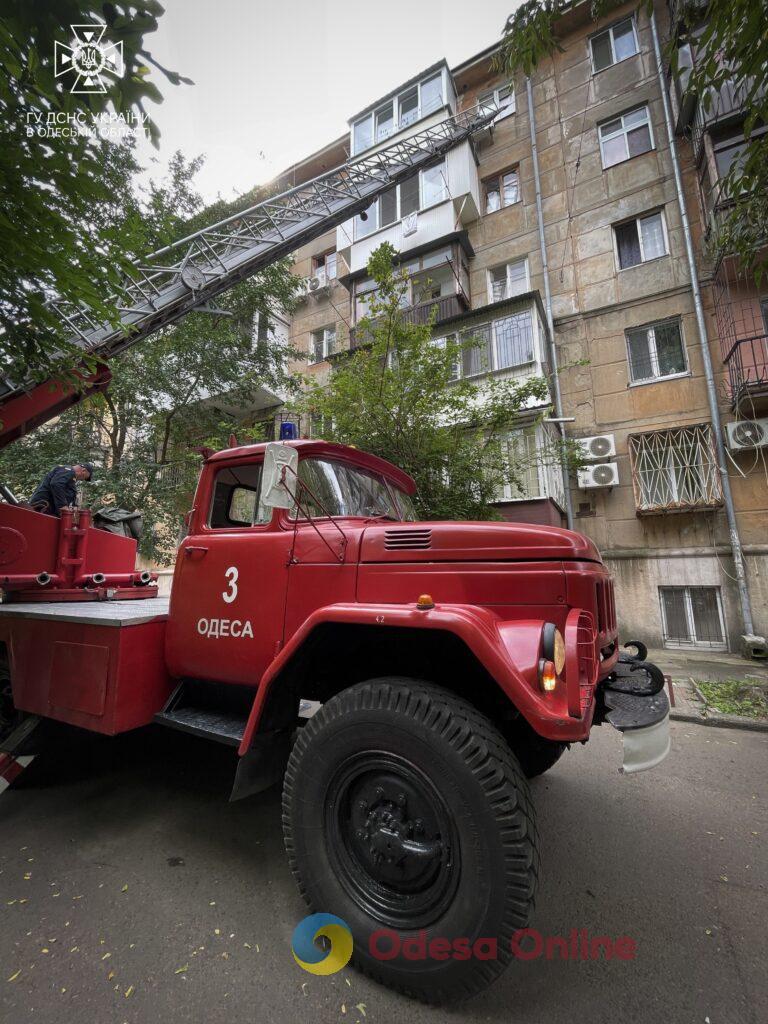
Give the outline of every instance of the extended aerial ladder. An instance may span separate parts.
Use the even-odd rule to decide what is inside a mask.
[[[381,194],[489,125],[497,111],[484,105],[445,118],[442,122],[350,161],[333,170],[186,237],[136,262],[109,303],[119,311],[119,324],[101,322],[88,307],[54,300],[49,304],[69,333],[70,341],[88,355],[98,357],[100,368],[85,379],[79,389],[54,380],[32,385],[0,379],[0,448],[18,439],[94,391],[107,388],[111,376],[105,362],[137,342],[195,310],[206,309],[217,295],[365,209]]]
[[[136,262],[109,303],[119,311],[119,323],[102,323],[87,306],[54,301],[50,304],[77,349],[98,360],[97,370],[82,370],[82,387],[54,380],[29,385],[0,379],[0,448],[25,435],[93,392],[106,389],[110,381],[109,360],[137,342],[195,310],[211,309],[212,300],[229,288],[367,208],[383,193],[489,125],[497,111],[486,106],[449,116],[440,123],[392,143],[186,237]],[[0,585],[9,601],[79,601],[149,597],[157,593],[154,574],[135,572],[136,541],[90,528],[90,511],[65,511],[59,520],[18,504],[7,489],[0,491],[8,501],[0,502]]]

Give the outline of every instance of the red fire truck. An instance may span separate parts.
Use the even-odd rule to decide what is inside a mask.
[[[353,933],[356,965],[386,984],[433,1002],[471,996],[493,980],[509,961],[512,935],[530,922],[540,866],[534,811],[527,780],[553,766],[571,743],[587,741],[592,727],[607,722],[623,734],[625,772],[657,765],[669,752],[668,705],[658,668],[620,651],[611,579],[592,541],[565,529],[506,523],[418,522],[413,507],[414,481],[400,469],[368,453],[320,440],[231,447],[205,457],[175,570],[170,600],[157,597],[153,577],[135,571],[135,540],[95,530],[84,509],[54,519],[8,499],[0,505],[0,641],[3,743],[8,758],[31,749],[39,720],[52,720],[110,736],[156,723],[229,745],[233,754],[233,800],[282,782],[285,844],[292,870],[310,908],[342,917]],[[371,158],[369,186],[358,161],[250,212],[217,227],[214,242],[197,235],[182,241],[182,253],[163,251],[136,270],[147,307],[139,318],[140,294],[124,298],[124,333],[93,322],[77,326],[84,344],[107,356],[194,308],[283,252],[286,234],[304,222],[300,244],[367,205],[381,190],[488,122],[485,114],[436,135],[432,128],[411,151],[399,143]],[[103,369],[80,390],[7,384],[0,400],[4,442],[21,435],[107,380]],[[368,942],[380,930],[444,941],[453,950],[480,937],[496,939],[499,954],[493,960],[455,954],[429,961],[372,955]],[[323,205],[313,214],[308,187]]]

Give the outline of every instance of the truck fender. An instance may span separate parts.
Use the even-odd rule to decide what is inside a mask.
[[[275,682],[315,628],[328,623],[374,626],[384,629],[391,627],[449,631],[461,639],[518,710],[536,731],[551,738],[561,737],[565,741],[574,739],[574,719],[569,714],[566,694],[546,699],[537,686],[543,619],[505,621],[500,619],[489,609],[472,605],[440,604],[429,610],[393,605],[349,604],[339,603],[316,609],[290,639],[261,678],[239,749],[240,756],[249,750],[258,731],[261,717]]]

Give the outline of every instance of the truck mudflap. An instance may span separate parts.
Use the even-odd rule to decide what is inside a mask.
[[[663,688],[665,679],[659,668],[651,663],[626,658],[617,666],[616,670],[599,688],[597,696],[596,722],[606,721],[623,735],[623,763],[620,770],[627,775],[650,769],[661,763],[670,751],[669,702]]]

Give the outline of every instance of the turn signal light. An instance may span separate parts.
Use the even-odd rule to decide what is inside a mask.
[[[429,610],[434,608],[434,602],[431,595],[427,594],[423,594],[418,597],[416,604],[417,609],[422,610]]]
[[[553,692],[557,686],[558,678],[555,665],[552,661],[545,660],[541,662],[540,675],[540,681],[542,689],[546,692]]]

